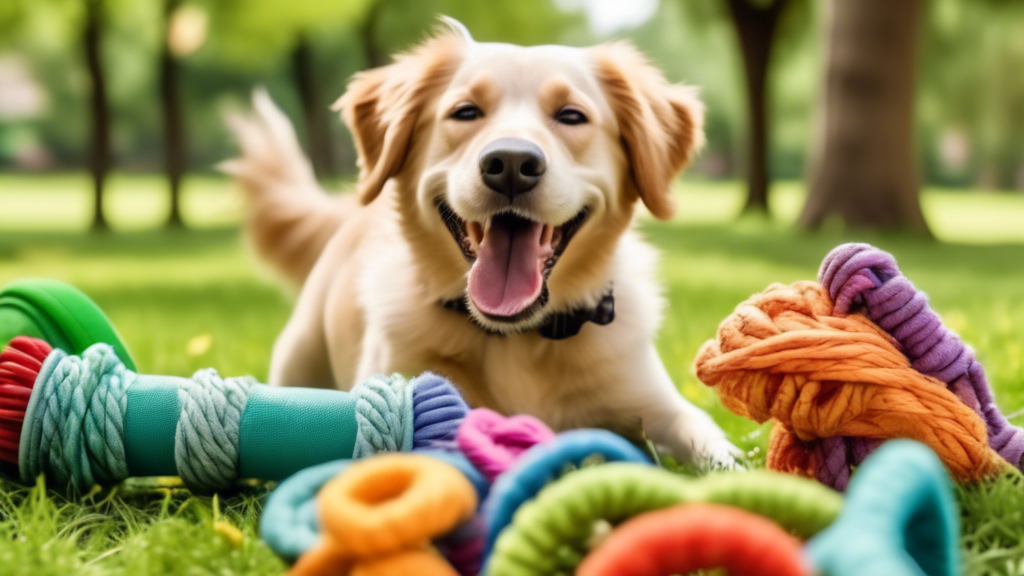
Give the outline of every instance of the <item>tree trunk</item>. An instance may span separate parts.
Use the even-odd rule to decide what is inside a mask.
[[[919,204],[919,179],[915,149],[915,96],[918,43],[922,17],[922,0],[830,0],[827,18],[828,52],[816,143],[812,151],[808,198],[800,218],[801,226],[815,229],[829,216],[840,216],[849,227],[866,228],[907,229],[928,235],[928,229]]]
[[[327,116],[328,106],[320,101],[320,94],[312,51],[308,40],[304,34],[299,34],[292,56],[294,75],[301,100],[304,116],[309,153],[315,172],[321,176],[333,174],[333,150],[329,120]]]
[[[160,93],[163,110],[165,166],[169,186],[171,207],[168,222],[169,227],[179,228],[185,226],[181,215],[180,198],[181,183],[186,167],[185,130],[185,118],[179,90],[180,66],[171,51],[167,36],[172,16],[181,4],[181,0],[166,0],[164,4],[164,25],[165,35],[161,50]]]
[[[388,59],[386,55],[380,51],[375,42],[375,32],[382,9],[384,4],[384,0],[375,0],[370,7],[364,20],[360,32],[360,36],[362,39],[363,48],[366,59],[367,68],[375,68],[383,66],[388,63]]]
[[[89,167],[93,181],[95,204],[93,228],[100,231],[110,230],[103,211],[104,184],[111,162],[110,139],[110,113],[103,70],[101,51],[101,42],[103,10],[102,0],[86,0],[86,21],[83,36],[83,45],[88,72],[91,82],[91,142],[89,154]]]
[[[769,184],[768,163],[767,82],[772,47],[780,16],[789,0],[777,0],[764,7],[756,6],[748,0],[728,0],[727,3],[740,45],[746,80],[749,124],[746,164],[748,194],[744,210],[767,213]]]

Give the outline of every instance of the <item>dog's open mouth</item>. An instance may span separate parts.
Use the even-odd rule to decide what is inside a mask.
[[[547,302],[546,279],[573,236],[587,218],[587,210],[583,209],[570,220],[558,226],[551,226],[508,212],[493,215],[484,222],[463,221],[444,201],[439,199],[437,205],[440,215],[464,254],[473,264],[469,275],[468,294],[474,305],[482,314],[495,321],[514,322],[524,319]]]

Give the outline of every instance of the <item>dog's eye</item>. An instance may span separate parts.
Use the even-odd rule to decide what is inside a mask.
[[[555,116],[555,120],[562,124],[571,125],[577,125],[585,123],[588,121],[587,117],[579,110],[572,108],[563,108],[557,112]]]
[[[473,121],[483,116],[482,110],[474,104],[468,103],[459,105],[451,114],[450,118],[460,121]]]

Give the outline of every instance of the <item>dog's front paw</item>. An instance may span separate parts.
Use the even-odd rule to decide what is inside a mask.
[[[734,470],[742,467],[741,460],[743,453],[741,450],[723,437],[707,441],[702,447],[698,447],[694,452],[694,458],[697,463],[713,470]]]
[[[742,467],[740,461],[743,456],[743,452],[726,439],[724,433],[707,417],[697,418],[691,416],[678,418],[671,427],[661,430],[664,434],[655,440],[669,451],[678,462],[686,462],[704,468],[723,470],[729,470]]]

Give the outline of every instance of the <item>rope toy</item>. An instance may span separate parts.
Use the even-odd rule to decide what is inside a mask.
[[[810,537],[827,527],[839,515],[843,499],[841,495],[811,480],[765,471],[716,474],[699,479],[690,479],[653,466],[628,463],[612,463],[575,471],[543,489],[535,499],[522,505],[509,527],[502,531],[486,563],[488,576],[504,576],[571,572],[582,561],[594,536],[594,528],[600,520],[615,524],[639,514],[686,503],[713,503],[732,506],[769,518],[801,538]]]
[[[345,472],[356,460],[338,460],[303,470],[282,482],[270,495],[264,507],[260,522],[260,531],[263,538],[278,555],[290,560],[294,560],[311,549],[320,538],[321,530],[316,508],[316,496],[328,481]],[[424,450],[415,453],[436,459],[459,470],[474,487],[479,502],[486,498],[491,485],[461,453],[455,451],[437,450]]]
[[[416,454],[388,454],[357,462],[327,483],[316,497],[323,534],[318,545],[301,556],[289,573],[294,576],[316,576],[352,574],[415,574],[455,576],[456,572],[443,559],[426,550],[431,540],[452,530],[455,526],[471,517],[477,506],[476,489],[458,469],[430,457]]]
[[[828,290],[814,282],[797,282],[789,287],[775,284],[738,306],[735,312],[720,325],[717,338],[704,344],[693,363],[699,380],[714,388],[725,406],[735,413],[761,422],[776,419],[767,460],[770,469],[811,476],[840,490],[846,487],[852,466],[859,464],[882,439],[904,437],[919,440],[934,449],[959,481],[973,481],[989,476],[1003,467],[1003,460],[989,447],[985,422],[938,379],[916,371],[889,335],[862,314],[836,315]],[[864,439],[849,443],[845,437]]]
[[[77,288],[58,280],[41,278],[27,278],[12,282],[0,290],[0,346],[4,346],[15,337],[25,336],[45,341],[51,346],[79,356],[90,346],[96,343],[106,343],[113,347],[119,357],[131,371],[136,369],[133,361],[116,329],[97,304]]]
[[[990,446],[1015,467],[1024,467],[1024,429],[1012,426],[997,407],[983,368],[972,350],[968,348],[956,333],[946,327],[928,304],[927,295],[920,291],[901,273],[893,256],[868,244],[847,244],[836,248],[824,259],[818,277],[835,303],[835,315],[859,311],[896,339],[916,370],[943,382],[969,407],[983,417],[987,425]]]
[[[457,438],[458,447],[474,465],[480,471],[492,482],[515,463],[525,451],[533,446],[553,439],[555,435],[546,425],[531,416],[520,415],[507,418],[486,408],[479,408],[470,411],[459,427]]]
[[[858,471],[850,485],[846,507],[833,525],[810,541],[807,552],[821,572],[834,576],[858,576],[870,574],[884,574],[888,576],[954,576],[959,573],[959,516],[950,479],[941,462],[932,451],[912,441],[896,440],[885,443]]]
[[[112,484],[131,476],[181,476],[189,487],[200,492],[226,489],[238,478],[282,479],[311,465],[389,450],[402,450],[454,442],[458,425],[469,409],[453,385],[430,372],[408,382],[397,376],[372,378],[348,392],[263,386],[248,378],[222,378],[213,370],[201,370],[191,378],[139,375],[127,368],[109,344],[95,344],[76,357],[55,348],[40,362],[46,344],[32,339],[16,339],[0,363],[0,458],[18,465],[22,481],[29,483],[42,473],[83,493],[96,484]]]
[[[21,437],[24,414],[30,400],[32,387],[43,362],[52,349],[47,343],[33,338],[17,337],[0,353],[0,461],[17,462],[19,444]]]
[[[690,504],[647,513],[626,522],[615,530],[602,545],[584,559],[575,573],[579,576],[661,576],[665,574],[686,574],[704,569],[725,568],[729,574],[742,574],[746,576],[811,576],[809,565],[803,554],[801,543],[773,522],[755,514],[727,506],[706,504]]]
[[[531,500],[547,485],[568,469],[581,466],[586,460],[598,457],[607,462],[628,462],[649,464],[650,460],[638,449],[621,437],[607,431],[586,429],[561,433],[553,440],[533,447],[526,451],[510,470],[498,477],[483,507],[487,531],[487,542],[485,555],[489,555],[499,535],[513,520],[514,516],[523,504]]]

